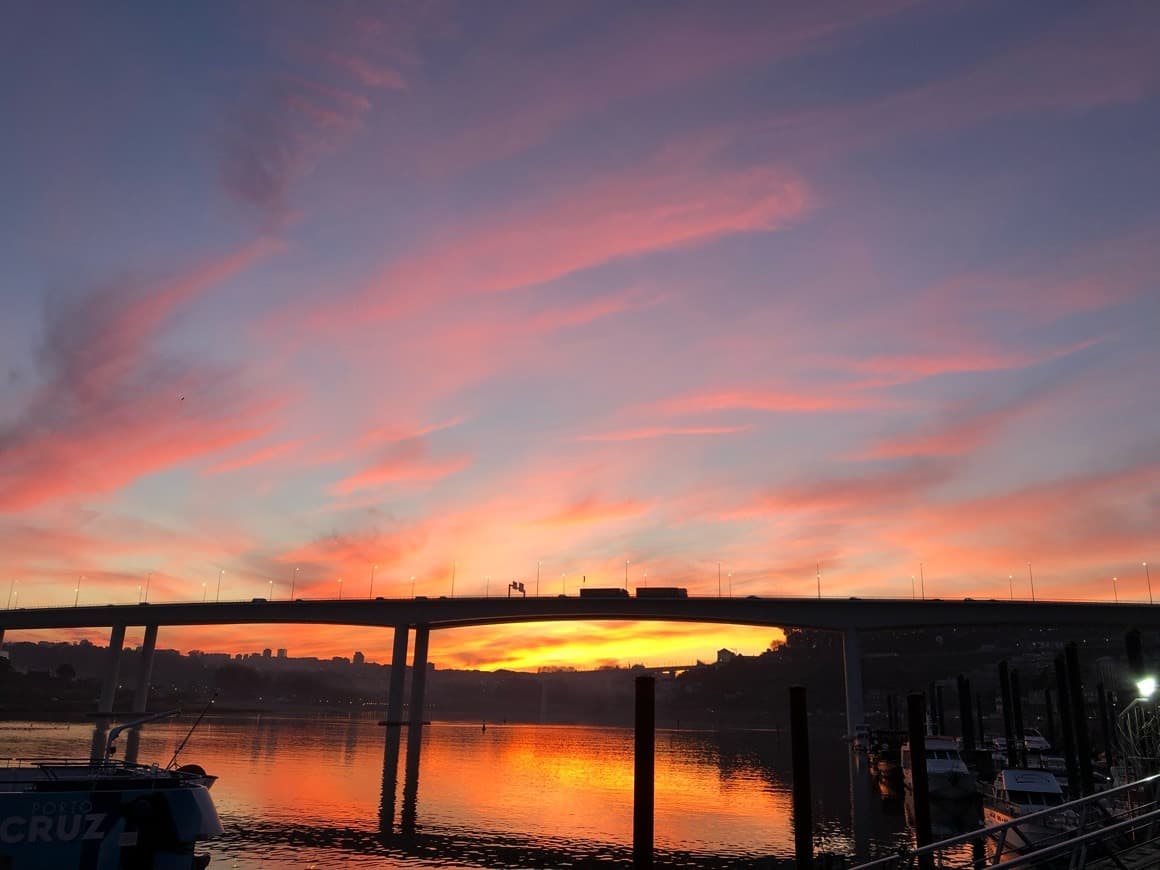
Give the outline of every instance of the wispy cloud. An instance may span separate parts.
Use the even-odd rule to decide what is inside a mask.
[[[786,413],[840,412],[882,407],[888,404],[887,400],[866,395],[850,390],[820,387],[812,390],[799,388],[773,389],[737,389],[687,395],[661,401],[656,406],[659,412],[672,415],[701,414],[717,411],[738,410]]]
[[[558,183],[550,193],[535,195],[506,209],[476,214],[426,248],[398,259],[384,274],[352,298],[307,313],[308,321],[336,326],[438,306],[454,298],[534,286],[619,259],[704,243],[730,234],[774,230],[802,217],[814,201],[806,182],[792,172],[776,167],[731,168],[707,163],[700,149],[689,152],[678,148],[642,165],[572,184]]]
[[[576,436],[577,441],[608,442],[612,443],[656,439],[670,437],[707,436],[736,434],[750,431],[751,427],[747,426],[686,427],[674,426],[662,426],[631,429]]]
[[[341,479],[332,486],[332,492],[339,494],[348,494],[354,491],[402,483],[417,484],[432,483],[470,467],[471,461],[468,456],[433,457],[428,442],[422,435],[388,443],[376,451],[376,456],[372,462],[357,472]]]
[[[619,521],[623,521],[645,516],[652,508],[649,503],[635,500],[605,501],[595,497],[589,497],[571,503],[559,510],[536,520],[541,525],[560,526]]]
[[[149,287],[113,286],[57,304],[48,313],[41,362],[45,378],[14,421],[0,430],[0,510],[21,510],[54,500],[109,492],[143,475],[243,443],[266,432],[279,399],[249,396],[236,373],[166,358],[155,346],[173,314],[193,299],[245,269],[273,249],[263,240],[225,257],[209,260],[167,283]]]

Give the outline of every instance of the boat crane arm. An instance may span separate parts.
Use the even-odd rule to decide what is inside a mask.
[[[115,741],[123,731],[134,728],[149,722],[177,715],[181,712],[180,708],[166,711],[150,714],[122,724],[111,729],[107,737],[104,755],[104,760],[110,759],[115,749]]]

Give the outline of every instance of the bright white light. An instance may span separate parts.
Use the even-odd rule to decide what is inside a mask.
[[[1145,677],[1137,682],[1136,684],[1141,698],[1147,699],[1151,697],[1155,691],[1157,686],[1157,680],[1153,677]]]

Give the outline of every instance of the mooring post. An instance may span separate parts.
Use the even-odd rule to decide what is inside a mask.
[[[971,706],[971,695],[970,682],[962,673],[957,676],[957,686],[960,727],[963,749],[968,753],[973,753],[975,749],[975,742],[972,711]]]
[[[805,686],[790,686],[789,690],[792,769],[793,809],[793,821],[795,852],[795,865],[798,870],[808,870],[813,867],[812,806],[808,736],[808,714]]]
[[[1026,737],[1023,719],[1021,685],[1017,669],[1012,669],[1010,675],[1011,683],[1012,709],[1017,755],[1021,765],[1026,765]]]
[[[986,742],[985,727],[981,698],[981,693],[975,692],[975,699],[976,722],[978,735],[977,735],[979,746],[984,747]]]
[[[633,867],[637,870],[650,870],[653,866],[655,759],[655,677],[641,676],[635,679],[635,743],[634,766],[633,843]]]
[[[1069,699],[1074,725],[1076,753],[1081,781],[1082,795],[1091,795],[1094,791],[1094,779],[1091,760],[1091,754],[1077,647],[1074,642],[1069,642],[1065,647],[1066,666],[1069,680]]]
[[[1045,710],[1047,734],[1047,740],[1054,750],[1057,746],[1057,736],[1051,690],[1049,686],[1044,693]]]
[[[914,804],[916,844],[918,848],[928,845],[932,842],[931,814],[929,799],[929,788],[925,746],[926,726],[926,705],[924,695],[918,691],[908,694],[908,729],[910,761],[912,776],[912,788]],[[928,857],[920,862],[920,867],[926,870],[932,865]]]
[[[1059,713],[1068,781],[1068,796],[1073,799],[1081,795],[1080,780],[1076,757],[1067,670],[1063,654],[1056,656],[1054,660]]]
[[[1109,719],[1109,708],[1105,694],[1104,685],[1101,680],[1097,685],[1098,707],[1101,729],[1101,735],[1105,753],[1105,762],[1110,769],[1114,762],[1112,742],[1111,738],[1112,724]]]
[[[143,715],[147,710],[152,668],[156,645],[158,628],[156,624],[146,626],[138,660],[138,672],[133,701],[133,714]],[[139,754],[140,728],[132,728],[127,737],[125,757],[127,762],[136,762]]]
[[[847,724],[847,735],[852,738],[855,733],[856,726],[864,723],[862,669],[859,632],[855,629],[846,629],[843,633],[843,647]]]
[[[1005,741],[1006,745],[1007,767],[1016,769],[1019,765],[1017,749],[1015,743],[1013,719],[1011,686],[1008,663],[1005,659],[1000,661],[998,665]]]

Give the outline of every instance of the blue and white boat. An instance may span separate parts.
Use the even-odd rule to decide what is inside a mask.
[[[221,835],[223,831],[209,789],[215,779],[195,764],[173,769],[109,759],[107,750],[105,759],[95,761],[71,759],[5,759],[0,767],[0,866],[8,870],[56,870],[60,868],[85,868],[89,870],[120,870],[124,868],[148,868],[152,870],[200,870],[208,865],[210,857],[195,851],[196,843]]]

